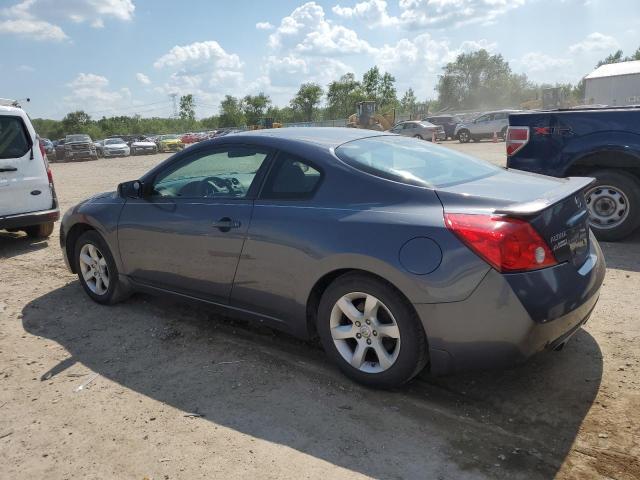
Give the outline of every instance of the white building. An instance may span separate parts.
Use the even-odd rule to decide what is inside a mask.
[[[602,65],[585,77],[585,103],[590,104],[601,104],[610,106],[629,105],[640,104],[640,60]]]

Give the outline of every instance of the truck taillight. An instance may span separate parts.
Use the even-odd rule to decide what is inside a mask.
[[[523,220],[492,215],[446,213],[445,218],[445,224],[456,236],[472,250],[498,271],[508,273],[512,272],[536,270],[557,264],[557,260],[547,244],[530,224]]]
[[[40,151],[42,155],[43,158],[46,158],[46,151],[44,146],[42,142],[38,142],[39,144]]]
[[[528,143],[529,139],[529,127],[515,126],[509,126],[507,131],[506,142],[506,151],[508,156],[513,155],[521,149]]]
[[[48,181],[50,186],[53,186],[54,182],[52,173],[51,169],[47,164],[47,173]]]

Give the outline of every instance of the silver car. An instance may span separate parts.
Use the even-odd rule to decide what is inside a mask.
[[[492,138],[494,134],[503,139],[505,138],[508,125],[508,118],[510,113],[516,112],[519,110],[501,110],[499,111],[487,112],[468,122],[463,122],[457,125],[453,135],[462,143],[467,143],[472,140],[476,142],[484,138]]]
[[[435,125],[427,121],[420,121],[417,120],[413,121],[405,121],[397,123],[389,132],[405,136],[428,140],[432,140],[435,133],[436,140],[446,140],[446,134],[444,128],[439,125]]]

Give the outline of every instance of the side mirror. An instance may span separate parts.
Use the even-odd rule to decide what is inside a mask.
[[[120,197],[125,198],[139,198],[143,196],[143,183],[138,180],[132,181],[124,182],[118,185],[118,193]]]

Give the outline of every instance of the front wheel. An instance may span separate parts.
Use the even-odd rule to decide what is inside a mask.
[[[420,134],[416,134],[415,136],[414,134],[414,138],[422,140],[423,138]]]
[[[90,298],[100,304],[113,304],[125,299],[130,294],[119,279],[118,270],[109,247],[101,236],[95,231],[85,231],[78,239],[75,245],[74,252],[75,266],[81,285]]]
[[[633,176],[624,172],[612,170],[601,170],[587,174],[596,178],[596,183],[586,191],[585,195],[590,215],[591,228],[598,239],[606,241],[617,241],[629,235],[640,225],[640,182]]]
[[[382,281],[370,276],[361,274],[346,274],[334,281],[322,296],[318,312],[318,330],[325,352],[347,377],[365,385],[378,388],[393,388],[407,382],[423,369],[427,362],[427,342],[423,328],[412,307],[394,288]]]
[[[54,227],[54,222],[48,222],[41,224],[27,227],[26,226],[24,230],[29,237],[37,239],[44,239],[49,237],[53,233]]]
[[[458,139],[460,143],[468,143],[471,139],[470,132],[467,130],[461,130],[458,134]]]

